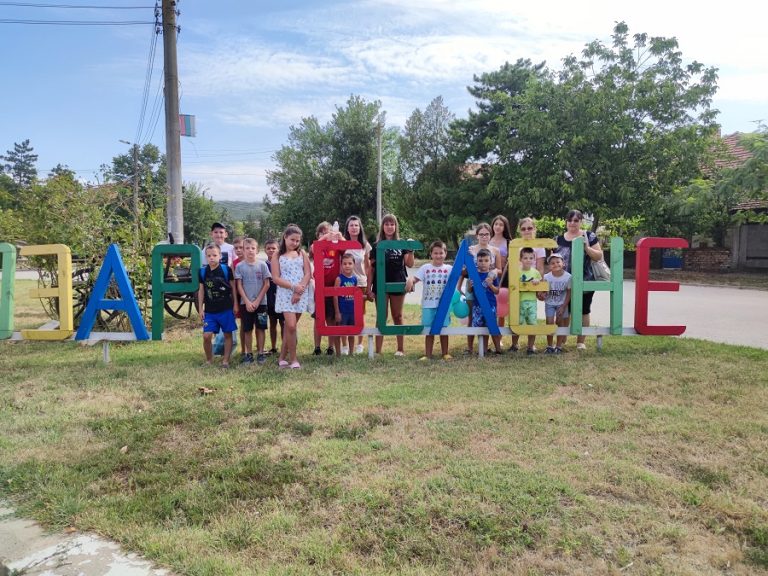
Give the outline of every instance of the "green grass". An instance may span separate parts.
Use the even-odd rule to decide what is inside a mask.
[[[605,351],[549,357],[458,358],[451,362],[417,363],[424,340],[406,337],[407,359],[395,359],[390,352],[376,359],[311,357],[310,323],[301,319],[302,371],[280,371],[273,367],[225,370],[203,367],[199,328],[173,324],[164,342],[112,346],[112,364],[103,365],[100,350],[71,343],[0,343],[0,491],[23,513],[57,529],[68,527],[97,531],[183,574],[768,574],[768,355],[765,351],[680,339],[643,337],[605,338]],[[29,325],[40,325],[32,305],[21,300],[19,307]],[[452,352],[460,353],[464,339],[451,339]],[[213,388],[215,393],[201,397],[198,386]]]

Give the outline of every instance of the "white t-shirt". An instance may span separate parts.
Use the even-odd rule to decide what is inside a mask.
[[[430,262],[421,266],[416,272],[414,276],[420,280],[423,284],[422,291],[422,308],[437,308],[448,281],[452,266],[448,264],[444,264],[441,266],[434,266]]]

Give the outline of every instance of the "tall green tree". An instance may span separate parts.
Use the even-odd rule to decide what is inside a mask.
[[[28,187],[37,179],[37,171],[36,164],[38,157],[30,143],[29,138],[20,143],[14,143],[13,149],[7,151],[5,155],[0,156],[0,160],[4,161],[3,168],[10,175],[13,180],[19,187],[24,188]]]
[[[134,177],[138,179],[139,198],[144,210],[152,211],[158,209],[164,209],[166,204],[166,191],[167,173],[165,157],[154,144],[146,144],[140,147],[135,143],[130,152],[113,157],[111,164],[102,166],[101,170],[106,183],[117,184],[120,189],[120,201],[126,214],[131,213],[131,206]]]
[[[528,76],[524,89],[516,94],[491,89],[483,95],[489,102],[487,109],[502,113],[488,116],[486,149],[495,156],[489,188],[506,194],[509,207],[514,213],[560,214],[572,206],[595,214],[595,228],[600,218],[644,215],[650,220],[664,216],[659,211],[663,197],[698,175],[716,125],[711,102],[716,89],[716,70],[697,62],[685,64],[675,38],[649,37],[645,34],[630,36],[625,22],[615,26],[610,47],[596,40],[586,46],[580,57],[568,56],[560,73],[541,70]]]
[[[380,103],[367,101],[361,97],[352,95],[343,107],[338,106],[330,121],[323,125],[314,117],[304,118],[299,125],[291,127],[287,143],[274,156],[277,168],[267,173],[267,180],[271,188],[272,198],[265,205],[270,217],[270,228],[279,229],[289,222],[297,223],[311,238],[317,223],[323,220],[342,220],[350,214],[357,214],[367,223],[373,221],[376,203],[377,154],[377,131]]]
[[[217,209],[212,198],[206,195],[207,190],[198,183],[185,183],[183,189],[184,238],[186,243],[202,245],[210,240],[210,227],[213,222],[225,220],[223,210]]]

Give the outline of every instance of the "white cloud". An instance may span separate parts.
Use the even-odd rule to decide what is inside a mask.
[[[210,197],[221,200],[262,201],[269,192],[269,188],[266,182],[266,171],[273,168],[271,164],[249,163],[211,164],[199,164],[185,163],[182,167],[182,175],[185,181],[192,181],[201,183]]]

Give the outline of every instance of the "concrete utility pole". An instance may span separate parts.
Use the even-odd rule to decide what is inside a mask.
[[[377,222],[380,228],[383,216],[382,211],[382,133],[384,121],[384,112],[381,112],[377,119],[378,151],[378,167],[377,190]]]
[[[166,158],[168,174],[167,221],[167,231],[172,236],[175,243],[180,244],[184,243],[180,137],[177,59],[176,47],[177,43],[176,0],[162,0],[162,9],[164,57],[165,113],[166,135]]]

